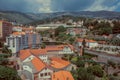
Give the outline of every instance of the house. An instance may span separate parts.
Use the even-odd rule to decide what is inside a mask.
[[[30,49],[30,53],[34,55],[35,56],[39,57],[43,62],[48,63],[49,63],[49,61],[46,49]]]
[[[98,46],[98,45],[97,41],[85,39],[86,45],[85,46],[89,48],[93,48]],[[79,37],[76,41],[77,44],[75,44],[79,47],[83,46],[82,45],[82,43],[84,39],[80,38]]]
[[[64,45],[58,45],[46,46],[45,50],[46,49],[47,50],[47,54],[50,56],[59,56],[59,57],[65,54],[74,54],[74,47],[72,45],[68,44]]]
[[[74,80],[73,76],[72,75],[69,71],[62,70],[57,72],[56,72],[52,74],[52,79],[50,80]]]
[[[32,58],[34,59],[30,59],[32,60],[28,62],[24,62],[23,65],[23,71],[28,71],[30,74],[31,72],[32,78],[31,80],[51,80],[51,74],[53,73],[52,70],[51,70],[47,67],[45,63],[42,63],[44,62],[40,59],[36,57]],[[29,77],[26,79],[31,79]],[[26,75],[28,75],[27,73]]]
[[[86,34],[87,30],[88,29],[82,28],[68,28],[67,30],[67,34],[69,34],[73,36],[79,35],[82,36]]]
[[[28,62],[35,57],[37,57],[41,59],[42,61],[46,63],[50,61],[48,61],[48,56],[46,54],[47,51],[44,49],[27,49],[25,50],[20,50],[20,52],[19,56],[22,62]]]
[[[64,60],[60,58],[54,57],[50,57],[45,53],[47,52],[46,49],[28,49],[24,50],[20,50],[20,52],[19,57],[21,62],[20,67],[26,78],[26,79],[35,80],[51,80],[51,76],[53,72],[56,72],[62,70],[66,70],[71,71],[72,69],[71,63],[68,61]]]
[[[27,49],[25,50],[20,50],[20,55],[19,55],[21,62],[20,68],[21,67],[22,67],[22,71],[26,77],[27,79],[34,80],[51,80],[50,77],[51,79],[52,70],[51,70],[48,68],[46,63],[44,62],[48,60],[45,60],[47,56],[45,55],[43,54],[45,54],[44,51],[40,50],[42,49],[38,50],[34,49]],[[40,52],[38,51],[42,51]],[[30,75],[32,76],[29,76]]]

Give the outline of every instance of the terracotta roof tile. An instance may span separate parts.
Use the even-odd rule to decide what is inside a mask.
[[[51,66],[54,68],[60,68],[58,69],[63,68],[69,65],[70,63],[70,62],[60,59],[62,58],[52,57],[51,60]]]
[[[46,49],[48,51],[59,51],[63,50],[63,48],[59,46],[46,46],[45,50]]]
[[[37,72],[38,72],[45,68],[46,66],[42,61],[42,60],[36,57],[34,57],[31,62],[32,62],[33,65]]]
[[[23,32],[14,32],[11,34],[16,35],[25,35],[27,33]]]
[[[31,54],[29,50],[29,49],[25,50],[20,50],[20,58],[22,61],[31,55]]]
[[[46,49],[30,49],[30,52],[33,54],[37,56],[38,55],[42,54],[46,54],[47,53]]]
[[[60,71],[53,73],[52,78],[52,80],[74,80],[74,79],[70,72],[66,71]]]
[[[84,40],[82,38],[78,38],[77,41],[78,42],[82,42]],[[97,41],[85,39],[86,42],[95,42]]]
[[[59,51],[63,50],[65,46],[67,46],[71,48],[73,51],[74,47],[72,45],[68,44],[66,45],[58,45],[50,46],[46,46],[45,50],[46,49],[48,51]]]
[[[25,50],[20,50],[20,58],[22,61],[29,57],[31,55],[39,56],[41,54],[46,54],[48,52],[44,49],[27,49]]]

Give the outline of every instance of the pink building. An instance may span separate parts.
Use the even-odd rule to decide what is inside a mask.
[[[1,20],[0,23],[0,38],[5,41],[6,37],[7,36],[12,33],[12,24],[9,22]]]

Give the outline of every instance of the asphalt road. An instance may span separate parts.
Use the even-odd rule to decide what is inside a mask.
[[[87,53],[99,56],[100,57],[107,58],[105,59],[110,60],[120,63],[120,57],[108,54],[109,53],[100,52],[89,50],[85,49],[85,53]]]

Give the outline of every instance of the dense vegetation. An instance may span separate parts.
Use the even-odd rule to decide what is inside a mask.
[[[17,73],[17,71],[15,69],[4,66],[0,66],[0,80],[21,80]]]

